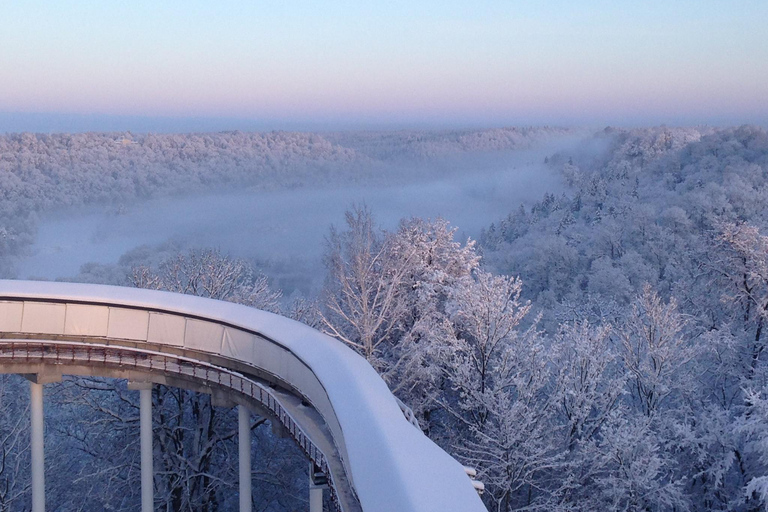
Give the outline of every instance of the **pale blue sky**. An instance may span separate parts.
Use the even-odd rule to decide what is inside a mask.
[[[443,126],[533,124],[720,124],[768,122],[768,2],[755,0],[641,1],[404,1],[144,1],[38,1],[0,0],[0,112],[78,114],[124,120],[159,117],[232,120],[252,120],[268,129],[308,125],[319,127],[426,125]]]

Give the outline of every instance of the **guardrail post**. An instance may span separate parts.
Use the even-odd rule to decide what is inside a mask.
[[[31,436],[31,459],[32,493],[32,512],[45,512],[44,450],[44,427],[43,423],[44,419],[43,400],[43,385],[35,382],[30,381]]]
[[[251,512],[252,508],[251,497],[251,436],[250,413],[246,407],[238,405],[239,429],[239,496],[240,512]]]

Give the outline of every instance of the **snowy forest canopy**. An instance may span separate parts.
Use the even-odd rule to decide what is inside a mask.
[[[461,240],[446,219],[405,218],[396,229],[382,230],[369,208],[351,208],[344,224],[329,232],[325,250],[326,279],[320,295],[286,300],[254,264],[207,247],[181,252],[146,248],[134,251],[112,266],[88,265],[76,279],[173,290],[241,302],[292,316],[337,337],[367,358],[401,399],[415,411],[425,433],[460,460],[479,469],[489,510],[761,510],[768,504],[768,368],[764,354],[768,308],[768,133],[759,127],[681,129],[664,127],[638,130],[605,130],[588,136],[580,145],[548,155],[545,166],[562,176],[566,189],[547,194],[530,206],[509,205],[509,216],[489,221],[479,240]],[[35,214],[50,208],[101,201],[133,201],[144,197],[189,192],[204,186],[302,187],[324,180],[381,180],[385,162],[424,162],[520,149],[577,132],[553,129],[508,129],[467,132],[415,133],[150,135],[104,134],[37,136],[26,134],[0,137],[1,258],[17,255],[34,236]],[[51,482],[63,509],[102,510],[108,501],[121,511],[136,508],[136,400],[119,382],[71,378],[55,388],[49,431],[57,440],[67,474],[97,475],[110,485],[85,490],[87,479]],[[156,452],[176,455],[156,483],[163,510],[211,510],[228,507],[235,468],[225,454],[235,449],[232,413],[211,407],[209,399],[179,390],[155,389],[155,403],[167,418]],[[268,469],[253,495],[258,510],[290,510],[301,506],[306,467],[301,458],[263,424],[255,425],[260,451],[253,459]],[[5,414],[0,422],[4,464],[0,465],[0,509],[18,509],[27,499],[25,415]],[[25,401],[18,379],[3,376],[1,396],[5,410],[24,411]],[[99,450],[99,438],[120,449]],[[120,505],[109,501],[117,494],[125,498]]]
[[[437,132],[292,133],[288,132],[255,133],[233,132],[179,135],[115,133],[58,134],[46,135],[25,133],[0,136],[0,275],[13,275],[13,256],[23,255],[34,240],[39,217],[53,211],[85,205],[109,205],[109,211],[120,212],[127,205],[149,199],[224,191],[293,189],[352,184],[374,185],[417,179],[438,167],[441,173],[449,172],[452,164],[460,155],[471,155],[474,166],[480,161],[481,154],[497,154],[531,147],[573,131],[554,128],[509,128],[488,130]]]

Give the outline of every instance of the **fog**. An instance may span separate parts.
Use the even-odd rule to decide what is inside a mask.
[[[143,245],[155,246],[171,241],[181,247],[216,247],[234,256],[257,260],[269,275],[272,266],[284,266],[287,261],[301,270],[312,283],[301,288],[312,288],[318,284],[325,237],[332,225],[342,226],[345,211],[355,204],[364,204],[371,208],[377,220],[384,228],[393,229],[403,217],[445,218],[458,229],[459,238],[476,237],[482,229],[524,203],[528,204],[561,187],[558,175],[543,164],[544,157],[563,146],[562,140],[557,148],[553,145],[543,149],[518,151],[495,157],[479,157],[475,163],[465,157],[433,168],[392,169],[374,185],[361,185],[234,192],[157,199],[120,208],[106,205],[61,211],[41,218],[36,241],[27,257],[18,265],[19,277],[52,279],[76,275],[85,262],[114,263],[127,251]],[[397,182],[385,186],[381,182]]]

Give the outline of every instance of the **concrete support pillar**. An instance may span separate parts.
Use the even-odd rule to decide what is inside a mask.
[[[31,397],[30,401],[31,417],[31,465],[32,487],[32,512],[45,512],[44,451],[44,434],[43,385],[35,382],[30,382],[30,393]]]
[[[152,397],[151,384],[140,388],[140,435],[141,457],[141,499],[142,503],[141,508],[142,512],[153,512],[153,443],[152,420]]]
[[[323,490],[328,487],[326,476],[315,466],[313,462],[309,462],[309,498],[310,512],[322,512],[323,508]]]
[[[238,405],[239,427],[239,494],[240,512],[251,512],[252,508],[251,497],[251,437],[250,412],[243,405]]]
[[[310,512],[322,512],[323,506],[323,486],[315,486],[310,482],[309,498],[310,506]]]

